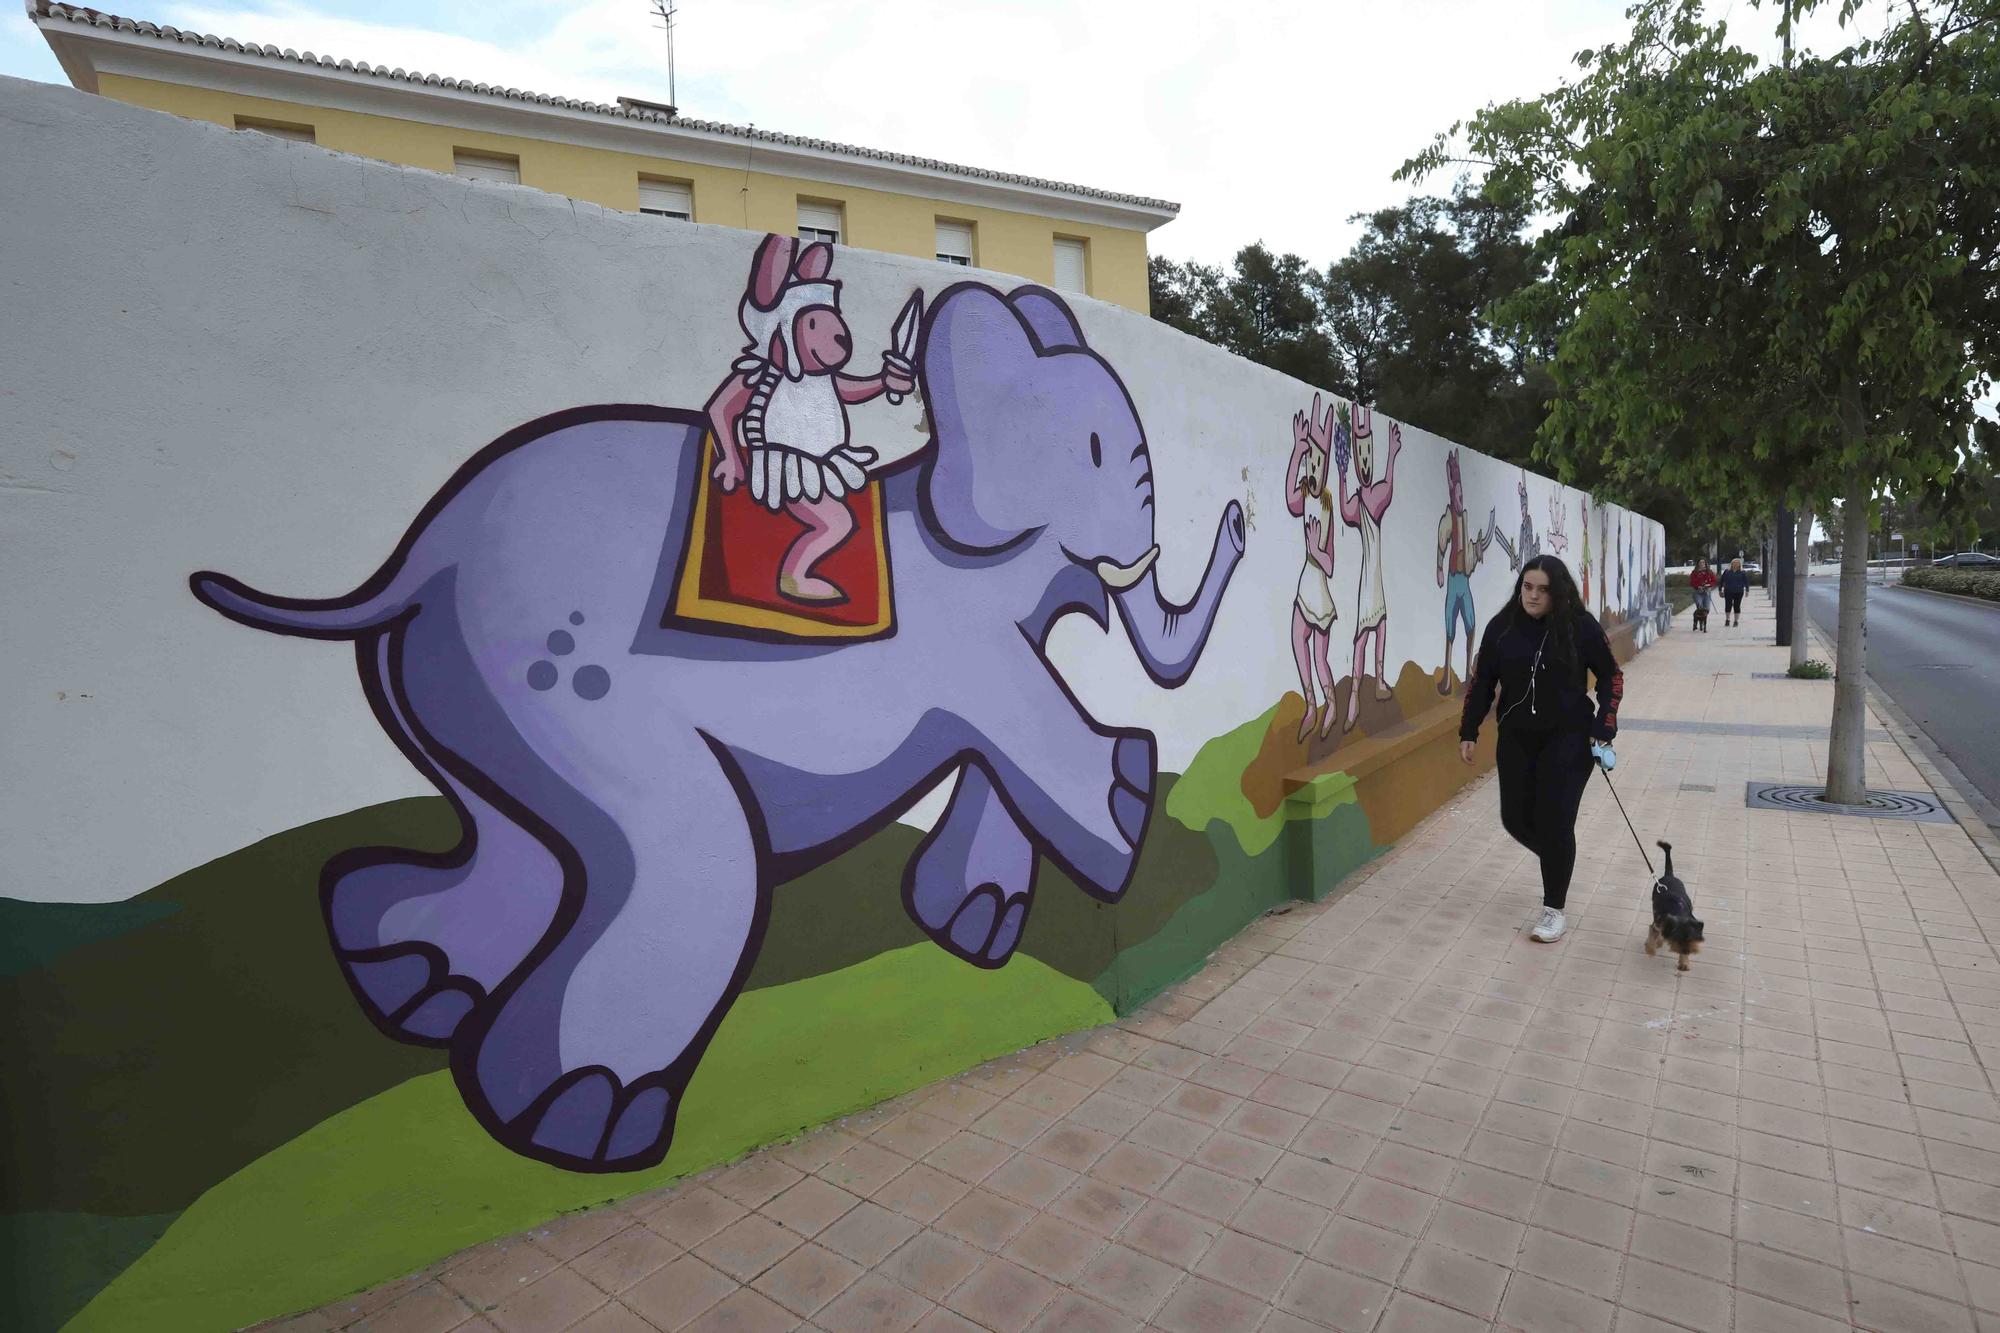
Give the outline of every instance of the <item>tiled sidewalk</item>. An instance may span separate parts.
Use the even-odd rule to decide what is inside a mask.
[[[1601,783],[1587,796],[1570,938],[1542,947],[1523,934],[1539,902],[1534,864],[1499,832],[1493,783],[1475,784],[1334,901],[1257,921],[1196,977],[1116,1026],[1027,1051],[671,1189],[478,1248],[380,1291],[279,1326],[315,1330],[828,1330],[1477,1330],[2000,1330],[2000,973],[2000,880],[1958,826],[1745,810],[1745,781],[1817,777],[1825,744],[1787,733],[1826,722],[1831,686],[1750,677],[1784,667],[1761,596],[1740,630],[1671,634],[1630,668],[1618,787],[1645,837],[1671,837],[1710,940],[1688,974],[1642,952],[1648,877]],[[1921,789],[1922,779],[1890,738],[1870,743],[1870,785]]]

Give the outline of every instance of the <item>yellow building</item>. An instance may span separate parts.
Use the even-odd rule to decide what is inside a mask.
[[[1002,271],[1147,311],[1147,233],[1176,217],[1176,203],[680,116],[674,108],[629,97],[609,106],[198,34],[49,0],[28,0],[28,11],[75,87],[121,101],[230,127],[308,140],[329,149],[476,178],[513,182],[612,207],[677,219],[798,235]]]

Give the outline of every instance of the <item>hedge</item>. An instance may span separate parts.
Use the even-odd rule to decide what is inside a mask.
[[[1988,571],[1917,567],[1905,570],[1901,581],[1908,586],[1996,601],[2000,601],[2000,572]]]
[[[1685,573],[1671,573],[1666,575],[1666,586],[1670,589],[1688,587],[1690,575]],[[1751,587],[1761,587],[1765,585],[1765,574],[1761,571],[1747,571]],[[1727,567],[1711,567],[1719,579]]]

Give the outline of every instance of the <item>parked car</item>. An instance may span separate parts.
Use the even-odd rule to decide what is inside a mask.
[[[1932,563],[1933,567],[1972,568],[1989,568],[2000,567],[2000,558],[1990,553],[1973,551],[1961,552],[1936,558]]]

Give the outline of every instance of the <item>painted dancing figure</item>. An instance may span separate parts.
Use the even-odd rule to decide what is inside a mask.
[[[1451,661],[1457,626],[1462,622],[1466,637],[1466,668],[1462,679],[1472,680],[1478,630],[1470,578],[1491,542],[1493,526],[1491,511],[1486,528],[1475,539],[1470,533],[1465,511],[1459,452],[1454,449],[1447,454],[1448,503],[1439,523],[1436,572],[1438,585],[1445,588],[1445,654],[1438,681],[1438,693],[1448,696],[1451,692]]]
[[[1369,637],[1374,636],[1375,698],[1387,701],[1394,695],[1385,678],[1387,611],[1382,577],[1381,521],[1393,498],[1394,468],[1402,444],[1400,426],[1392,422],[1389,429],[1390,445],[1381,481],[1374,480],[1374,446],[1371,408],[1357,405],[1352,408],[1352,455],[1356,485],[1351,495],[1347,488],[1346,450],[1337,447],[1344,440],[1336,436],[1336,474],[1342,520],[1359,531],[1362,546],[1349,699],[1343,730],[1351,730],[1357,722],[1366,645]],[[1348,425],[1349,406],[1339,405],[1343,429]]]
[[[1294,415],[1294,442],[1287,472],[1287,502],[1291,515],[1303,518],[1305,557],[1298,581],[1292,620],[1292,647],[1306,709],[1296,739],[1305,742],[1318,720],[1322,737],[1330,734],[1333,725],[1335,688],[1329,661],[1330,628],[1338,616],[1329,581],[1334,569],[1332,506],[1326,484],[1334,414],[1331,408],[1320,418],[1321,398],[1316,394],[1308,413]]]

